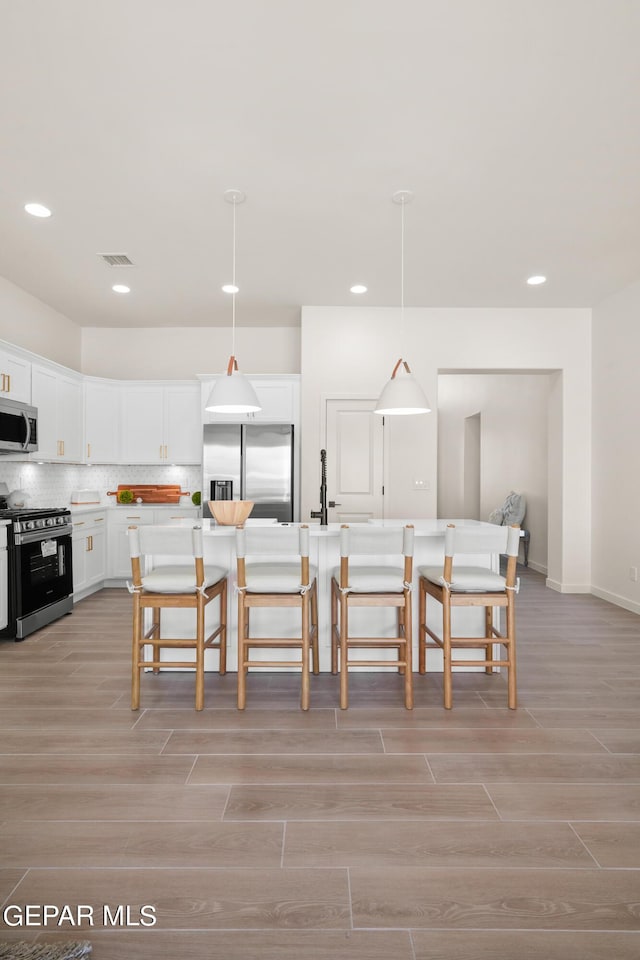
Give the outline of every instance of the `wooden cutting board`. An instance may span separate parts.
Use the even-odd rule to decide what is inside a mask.
[[[186,491],[182,491],[180,485],[123,484],[119,484],[117,491],[108,491],[107,496],[117,496],[122,490],[130,490],[133,496],[133,504],[139,500],[145,503],[155,503],[178,504],[181,497],[190,497],[190,492]]]

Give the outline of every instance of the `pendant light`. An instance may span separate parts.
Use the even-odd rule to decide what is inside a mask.
[[[400,357],[393,369],[390,379],[383,389],[379,397],[374,411],[381,415],[408,415],[428,413],[432,409],[422,389],[414,377],[406,360]],[[401,206],[401,312],[400,317],[401,345],[403,348],[404,332],[404,207],[412,198],[413,194],[407,190],[400,190],[393,194],[392,201]]]
[[[245,201],[246,197],[242,191],[231,189],[224,192],[224,200],[233,205],[233,241],[232,284],[227,287],[232,296],[232,349],[225,376],[219,377],[214,384],[205,407],[208,412],[231,413],[248,413],[260,411],[261,407],[254,389],[250,382],[239,372],[237,359],[235,353],[235,300],[238,289],[236,282],[236,207]]]

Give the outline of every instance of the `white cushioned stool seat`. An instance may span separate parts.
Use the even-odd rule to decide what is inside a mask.
[[[504,591],[506,587],[506,581],[504,577],[491,571],[487,568],[472,566],[456,566],[453,572],[453,577],[449,588],[455,592],[497,592]],[[420,567],[418,573],[433,583],[440,584],[443,576],[443,569],[441,565],[437,567]]]
[[[300,593],[301,583],[301,569],[300,562],[247,562],[245,566],[246,582],[246,591],[253,593],[275,593],[279,594]],[[317,576],[317,569],[310,564],[309,569],[309,585]]]
[[[142,585],[145,590],[156,593],[183,593],[196,592],[196,581],[195,570],[193,566],[179,565],[161,565],[142,577]],[[210,587],[226,576],[227,572],[224,568],[210,565],[204,567],[204,588]]]
[[[354,593],[402,593],[405,588],[404,583],[404,571],[402,567],[396,567],[380,565],[375,566],[355,565],[349,564],[349,590]],[[338,582],[340,578],[340,567],[333,569],[333,576]]]

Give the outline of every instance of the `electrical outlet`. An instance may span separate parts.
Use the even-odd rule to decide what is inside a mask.
[[[413,486],[414,490],[426,491],[430,491],[430,483],[428,480],[420,479],[414,479]]]
[[[638,568],[632,565],[629,569],[629,579],[633,582],[638,582]]]

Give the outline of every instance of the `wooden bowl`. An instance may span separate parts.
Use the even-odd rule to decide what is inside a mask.
[[[250,514],[254,505],[254,501],[236,500],[218,500],[216,501],[208,501],[208,505],[211,512],[218,524],[223,525],[231,525],[238,526],[243,524]]]

